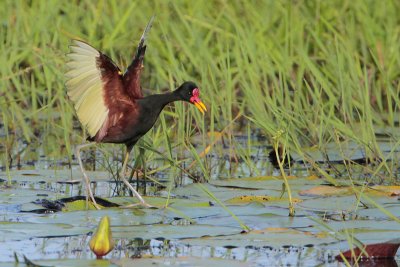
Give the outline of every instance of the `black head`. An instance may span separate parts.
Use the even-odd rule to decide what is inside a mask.
[[[188,81],[183,83],[180,87],[176,89],[175,93],[179,96],[181,100],[189,102],[193,104],[204,114],[204,111],[207,111],[206,107],[202,101],[200,100],[199,95],[200,92],[198,87],[194,82]]]
[[[196,89],[198,89],[198,87],[194,82],[188,81],[186,82],[185,82],[176,89],[176,92],[183,101],[190,102],[190,99],[193,95],[193,91]]]

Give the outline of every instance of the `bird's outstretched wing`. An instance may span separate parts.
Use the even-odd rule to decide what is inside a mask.
[[[152,16],[145,29],[143,33],[139,42],[137,50],[134,58],[132,62],[127,69],[123,76],[124,84],[126,92],[132,99],[136,99],[143,98],[143,95],[140,84],[140,75],[143,68],[143,60],[145,55],[146,47],[144,44],[149,31],[150,31],[154,18],[154,16]]]
[[[113,112],[113,107],[118,106],[118,103],[132,104],[124,92],[121,73],[118,67],[112,61],[112,60],[93,47],[82,41],[74,40],[70,47],[71,53],[67,55],[70,60],[67,64],[69,70],[65,75],[67,79],[66,86],[68,95],[72,101],[78,117],[81,123],[88,132],[91,137],[94,137],[99,131],[102,132],[101,136],[105,136],[108,122]]]

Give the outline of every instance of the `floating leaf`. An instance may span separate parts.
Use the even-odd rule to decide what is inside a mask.
[[[400,194],[400,186],[384,186],[378,185],[380,186],[372,186],[370,190],[369,189],[369,193],[374,193],[389,196],[399,196]]]
[[[349,186],[339,187],[331,186],[321,185],[305,190],[299,191],[298,194],[302,196],[338,196],[349,195],[353,193],[353,189]]]
[[[268,227],[263,229],[257,230],[252,230],[251,233],[256,234],[262,234],[281,233],[297,235],[305,235],[314,237],[319,238],[325,238],[329,237],[329,234],[326,232],[320,232],[314,233],[306,231],[302,231],[295,229],[287,227]]]
[[[86,202],[86,196],[74,196],[76,197],[63,198],[52,201],[47,199],[39,199],[32,202],[33,204],[41,206],[43,208],[37,209],[33,207],[29,210],[25,207],[24,212],[44,213],[64,211],[64,212],[73,211],[88,210],[86,209],[93,210],[97,210],[91,201]],[[96,201],[101,208],[112,207],[118,207],[119,205],[103,198],[95,197]]]
[[[64,206],[63,211],[76,211],[89,209],[92,210],[96,210],[96,208],[92,202],[90,200],[87,204],[86,200],[79,199],[74,201],[65,203],[65,208]],[[105,207],[99,204],[100,207],[103,208]]]
[[[232,204],[246,204],[252,202],[269,202],[284,201],[288,201],[288,199],[286,198],[282,198],[274,196],[260,195],[243,195],[245,196],[240,196],[232,198],[226,201],[227,203]],[[294,203],[297,203],[302,201],[299,199],[292,199]]]
[[[267,228],[266,228],[258,230],[253,230],[252,233],[262,234],[266,233],[270,233],[275,232],[275,233],[284,232],[288,233],[291,232],[296,234],[300,232],[291,228],[283,227],[269,227]]]
[[[26,265],[26,266],[33,267],[51,267],[48,265],[40,265],[33,262],[24,255],[23,254],[24,261]]]
[[[255,176],[257,177],[252,177],[242,178],[240,179],[247,181],[260,181],[277,180],[283,180],[283,177],[281,176]],[[290,179],[294,179],[298,178],[298,176],[288,175],[287,178]]]
[[[169,224],[154,224],[150,225],[141,225],[119,226],[113,226],[113,237],[117,239],[120,238],[135,239],[139,238],[144,240],[155,239],[163,239],[167,240],[174,239],[199,238],[214,236],[228,236],[239,233],[243,230],[237,225],[233,227],[198,224],[177,225]]]
[[[146,202],[155,207],[159,207],[160,208],[164,207],[167,202],[169,206],[181,207],[179,206],[186,207],[208,207],[210,206],[210,202],[205,199],[202,201],[194,200],[186,198],[182,198],[172,197],[168,199],[169,198],[163,197],[152,197],[146,196],[144,198]],[[116,197],[112,198],[113,202],[121,206],[126,206],[135,203],[136,199],[131,197]]]

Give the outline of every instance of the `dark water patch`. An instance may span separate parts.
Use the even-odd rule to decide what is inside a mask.
[[[256,266],[273,266],[338,266],[342,266],[333,257],[338,254],[339,250],[322,246],[312,247],[304,246],[300,247],[296,246],[291,246],[279,247],[266,245],[262,246],[253,245],[245,247],[237,246],[227,246],[223,247],[215,246],[210,241],[209,245],[203,246],[186,244],[184,241],[170,240],[161,238],[148,240],[142,239],[120,239],[116,240],[115,248],[105,259],[120,258],[123,254],[126,258],[137,259],[156,257],[161,257],[165,261],[181,258],[199,257],[212,259],[231,260]],[[86,259],[94,259],[95,257],[88,248],[89,237],[85,236],[69,236],[71,237],[36,238],[21,241],[13,242],[4,250],[0,262],[11,262],[14,260],[12,252],[23,253],[32,260],[36,261],[40,260],[42,261],[63,258],[68,258],[72,265],[74,261]],[[394,266],[399,262],[395,260],[385,260],[379,261],[375,260],[363,261],[359,266],[381,266],[385,267]]]
[[[210,179],[218,179],[222,177],[247,177],[255,174],[264,175],[274,172],[274,168],[278,168],[275,152],[265,138],[258,135],[250,136],[251,147],[247,147],[249,143],[249,136],[245,135],[234,135],[232,141],[239,147],[246,147],[246,153],[235,151],[233,155],[230,146],[223,147],[219,150],[213,149],[205,158],[210,161],[209,170]],[[310,160],[335,177],[343,177],[348,175],[348,168],[342,165],[351,165],[353,178],[365,178],[374,179],[380,177],[367,177],[364,167],[373,169],[384,160],[391,165],[396,165],[400,160],[400,151],[393,151],[391,146],[390,140],[382,140],[378,144],[383,154],[377,157],[366,156],[367,154],[363,147],[355,143],[348,142],[340,148],[341,144],[333,143],[327,144],[322,150],[305,148],[304,153]],[[11,162],[11,166],[4,166],[0,161],[0,170],[4,171],[8,168],[12,169],[27,169],[31,168],[43,170],[48,169],[67,169],[80,170],[73,153],[69,156],[53,154],[50,158],[39,146],[40,144],[32,142],[23,146],[29,146],[31,153],[22,152],[17,164]],[[123,146],[110,146],[111,153],[105,154],[99,149],[90,150],[81,152],[87,170],[104,170],[115,176],[117,169],[121,166],[123,157]],[[290,152],[290,166],[288,165],[289,161],[284,161],[287,172],[296,173],[300,171],[307,172],[314,167],[294,152]],[[164,182],[170,181],[170,169],[159,170],[158,169],[166,164],[165,160],[156,157],[147,163],[149,170],[157,170],[152,176],[157,180]],[[197,177],[197,181],[204,182],[202,171],[197,164],[196,167],[188,171],[192,176]],[[175,179],[177,185],[190,181],[189,177],[186,172],[176,173],[180,176]],[[400,178],[400,166],[392,168],[390,176]],[[180,159],[194,158],[188,150],[179,155]],[[180,165],[185,169],[190,166],[191,162],[187,161]],[[378,175],[387,175],[383,167]],[[202,152],[203,147],[198,147],[199,153]]]
[[[61,212],[65,203],[57,201],[66,197],[84,202],[84,187],[82,183],[82,175],[76,162],[69,164],[69,159],[51,160],[41,156],[32,170],[14,171],[0,174],[2,190],[0,209],[3,221],[25,223],[8,226],[10,230],[2,231],[2,247],[21,248],[29,252],[32,259],[47,259],[70,258],[93,259],[92,255],[87,246],[89,232],[93,231],[99,216],[109,215],[112,219],[112,226],[117,245],[110,257],[121,258],[122,254],[134,258],[144,258],[149,255],[167,258],[188,257],[203,257],[234,260],[261,267],[267,261],[274,265],[334,266],[338,264],[333,257],[341,250],[347,250],[349,246],[346,241],[339,242],[327,234],[318,223],[312,221],[310,217],[320,219],[336,233],[354,232],[354,237],[366,242],[374,242],[377,237],[385,239],[399,233],[395,223],[388,220],[387,216],[370,203],[363,207],[353,193],[331,197],[302,195],[297,192],[319,185],[326,184],[322,176],[308,180],[309,176],[315,176],[316,170],[307,162],[302,162],[293,154],[293,165],[285,170],[290,176],[289,183],[300,202],[295,204],[296,216],[292,218],[287,217],[288,200],[279,200],[283,186],[281,174],[269,162],[267,145],[257,144],[250,148],[250,154],[236,159],[229,154],[229,148],[219,153],[211,152],[205,160],[212,182],[202,184],[234,214],[253,230],[243,231],[236,220],[215,201],[202,191],[184,172],[171,168],[162,169],[167,163],[160,158],[148,162],[149,170],[158,170],[151,177],[164,184],[133,179],[132,184],[142,189],[149,196],[162,196],[160,207],[167,202],[171,210],[161,208],[157,210],[132,210],[106,209],[99,211],[86,210]],[[102,171],[88,172],[93,190],[98,197],[129,196],[129,191],[125,190],[116,175],[123,153],[118,153],[106,159],[107,155],[97,151],[84,153],[86,167]],[[358,147],[354,146],[345,156],[332,149],[328,158],[321,152],[312,151],[307,154],[335,179],[344,178],[348,181],[349,172],[346,168],[350,163],[347,159],[357,160],[364,159]],[[388,172],[381,170],[373,175],[367,169],[374,169],[373,163],[352,162],[352,183],[367,187],[384,182]],[[394,214],[398,213],[396,206],[397,197],[382,196],[373,198],[381,207]],[[226,201],[237,196],[250,196],[263,201],[233,204]],[[382,156],[391,164],[397,164],[400,154],[388,152]],[[12,251],[7,248],[0,261],[11,261]],[[194,166],[191,175],[202,178],[202,172]],[[399,176],[400,169],[395,167],[392,176]],[[181,159],[191,158],[192,154],[186,154]],[[187,169],[192,162],[188,161],[183,166]],[[106,160],[111,164],[108,168],[104,168]],[[386,145],[382,145],[382,150],[388,151]]]

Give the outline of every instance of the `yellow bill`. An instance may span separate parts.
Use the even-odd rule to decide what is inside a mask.
[[[204,114],[207,110],[205,104],[203,102],[199,101],[198,102],[194,102],[194,105],[198,108],[200,112],[204,115]]]

